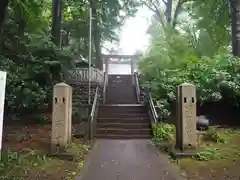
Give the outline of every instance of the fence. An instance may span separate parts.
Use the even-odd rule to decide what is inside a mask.
[[[69,74],[68,79],[74,81],[88,81],[89,79],[89,69],[87,68],[77,68],[77,69],[69,71]],[[102,83],[103,83],[104,79],[104,74],[99,70],[92,67],[91,67],[90,71],[91,75],[90,76],[90,80],[95,82]]]

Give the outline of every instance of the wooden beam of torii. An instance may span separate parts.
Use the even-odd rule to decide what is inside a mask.
[[[134,70],[136,66],[136,61],[143,55],[141,54],[128,55],[116,54],[102,54],[103,65],[104,63],[105,65],[105,71],[108,75],[108,72],[109,64],[130,64],[131,69],[131,73],[132,75],[134,74]]]
[[[104,58],[108,58],[121,59],[132,59],[139,58],[143,55],[142,54],[128,55],[124,55],[110,54],[102,54],[103,59]]]

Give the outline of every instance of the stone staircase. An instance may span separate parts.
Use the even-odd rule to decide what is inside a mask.
[[[128,105],[124,106],[114,105],[103,105],[99,107],[99,112],[97,120],[97,128],[96,137],[99,138],[115,138],[124,139],[128,138],[132,139],[137,138],[151,138],[151,127],[148,115],[147,109],[145,106],[141,105]]]
[[[109,104],[137,104],[137,98],[135,90],[135,87],[132,82],[132,79],[131,75],[109,75],[108,78],[108,83],[107,92],[106,103]]]
[[[111,75],[108,82],[106,104],[99,107],[97,121],[96,138],[125,139],[133,139],[152,138],[152,133],[151,126],[148,114],[148,110],[146,106],[141,104],[137,104],[137,99],[134,85],[133,85],[131,75]]]

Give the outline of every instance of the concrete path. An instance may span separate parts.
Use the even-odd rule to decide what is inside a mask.
[[[96,144],[94,145],[93,149],[88,158],[85,162],[83,170],[81,172],[81,176],[76,179],[79,180],[149,180],[184,180],[184,178],[180,176],[180,171],[172,164],[168,163],[168,156],[158,153],[152,144],[150,140],[97,140]]]

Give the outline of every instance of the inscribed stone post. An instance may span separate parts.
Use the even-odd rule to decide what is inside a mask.
[[[51,152],[54,154],[62,151],[66,148],[69,143],[71,139],[71,114],[72,109],[71,104],[72,106],[71,98],[72,94],[71,96],[72,87],[64,83],[59,83],[54,86],[53,95],[53,108],[52,123],[52,127],[51,148]]]
[[[197,145],[197,141],[196,122],[196,89],[194,85],[192,84],[186,83],[182,83],[184,84],[179,85],[177,89],[177,112],[176,133],[176,148],[180,149],[181,150],[191,149],[195,149]]]
[[[3,71],[0,71],[0,161],[1,159],[1,155],[2,143],[3,123],[4,107],[5,95],[6,79],[6,75],[7,73]]]

